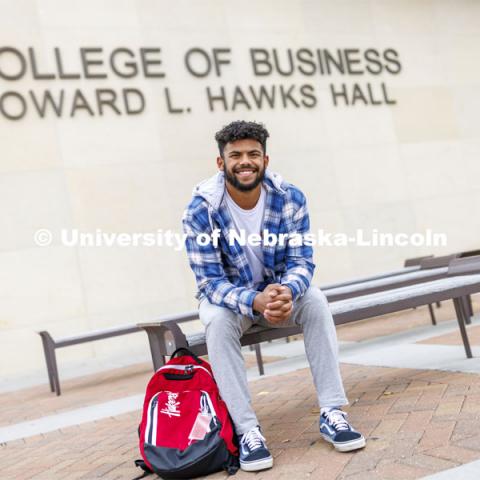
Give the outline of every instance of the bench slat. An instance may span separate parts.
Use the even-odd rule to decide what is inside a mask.
[[[129,325],[106,328],[92,331],[77,335],[53,339],[56,348],[64,347],[117,336],[134,333],[142,329],[136,324],[134,325]],[[198,319],[198,311],[191,311],[185,313],[168,315],[160,318],[154,323],[169,321],[174,321],[178,323],[182,323],[188,321]]]
[[[65,337],[61,339],[55,340],[55,346],[59,348],[79,344],[103,339],[129,334],[137,332],[141,330],[138,326],[134,326],[118,327],[114,327],[107,329],[94,331],[79,335],[70,337]]]

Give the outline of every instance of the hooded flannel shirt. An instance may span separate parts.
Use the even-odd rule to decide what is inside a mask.
[[[182,217],[183,229],[186,236],[186,248],[190,265],[195,275],[198,289],[196,298],[200,300],[205,297],[213,304],[228,308],[234,312],[254,318],[256,314],[252,308],[255,296],[269,284],[278,283],[290,287],[294,301],[302,296],[309,287],[315,266],[312,260],[312,247],[302,242],[285,241],[284,244],[268,245],[264,241],[262,247],[264,262],[264,282],[255,288],[246,255],[238,241],[231,243],[229,235],[229,230],[235,228],[225,200],[225,180],[223,172],[219,172],[215,175],[194,187],[193,196]],[[263,220],[263,229],[275,235],[296,233],[303,235],[309,232],[309,218],[305,196],[297,187],[283,180],[280,176],[266,169],[265,178],[263,184],[266,190],[265,210]],[[213,241],[198,241],[198,234],[211,235],[214,229],[219,229],[220,235],[216,247]]]

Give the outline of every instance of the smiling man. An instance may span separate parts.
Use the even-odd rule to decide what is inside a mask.
[[[195,187],[192,199],[182,218],[189,261],[198,285],[199,315],[205,327],[209,357],[217,384],[234,423],[240,446],[240,465],[243,470],[254,471],[272,467],[273,460],[252,407],[240,342],[241,335],[253,324],[279,328],[294,325],[302,326],[306,351],[321,408],[319,424],[321,436],[339,451],[351,451],[365,446],[365,438],[348,424],[346,414],[340,407],[347,404],[338,364],[338,349],[334,323],[324,293],[310,284],[314,268],[311,246],[295,242],[241,243],[231,240],[231,232],[260,235],[266,230],[275,237],[308,233],[310,224],[305,197],[299,189],[268,169],[269,159],[266,153],[266,141],[269,135],[263,125],[253,122],[235,121],[225,127],[215,135],[219,150],[217,161],[218,173]],[[199,242],[198,237],[206,234],[219,241]]]

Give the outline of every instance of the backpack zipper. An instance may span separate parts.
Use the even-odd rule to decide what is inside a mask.
[[[205,371],[207,373],[213,378],[212,374],[204,367],[195,365],[167,365],[160,367],[157,371],[157,372],[168,369],[180,370],[185,372],[192,373],[192,371],[197,369]]]
[[[156,444],[156,439],[157,438],[153,439],[153,433],[157,423],[156,414],[158,406],[158,397],[161,392],[158,392],[151,398],[149,403],[148,410],[147,425],[145,431],[145,442],[153,444]]]

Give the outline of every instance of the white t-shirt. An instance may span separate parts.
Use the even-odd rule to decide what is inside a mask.
[[[251,233],[261,234],[265,205],[266,192],[262,185],[260,196],[254,208],[247,210],[241,208],[232,198],[226,189],[226,202],[235,227],[238,233],[244,229],[246,239]],[[242,246],[247,258],[250,268],[252,272],[253,280],[255,286],[263,281],[264,277],[264,267],[262,245],[253,246],[247,241],[245,246]]]

